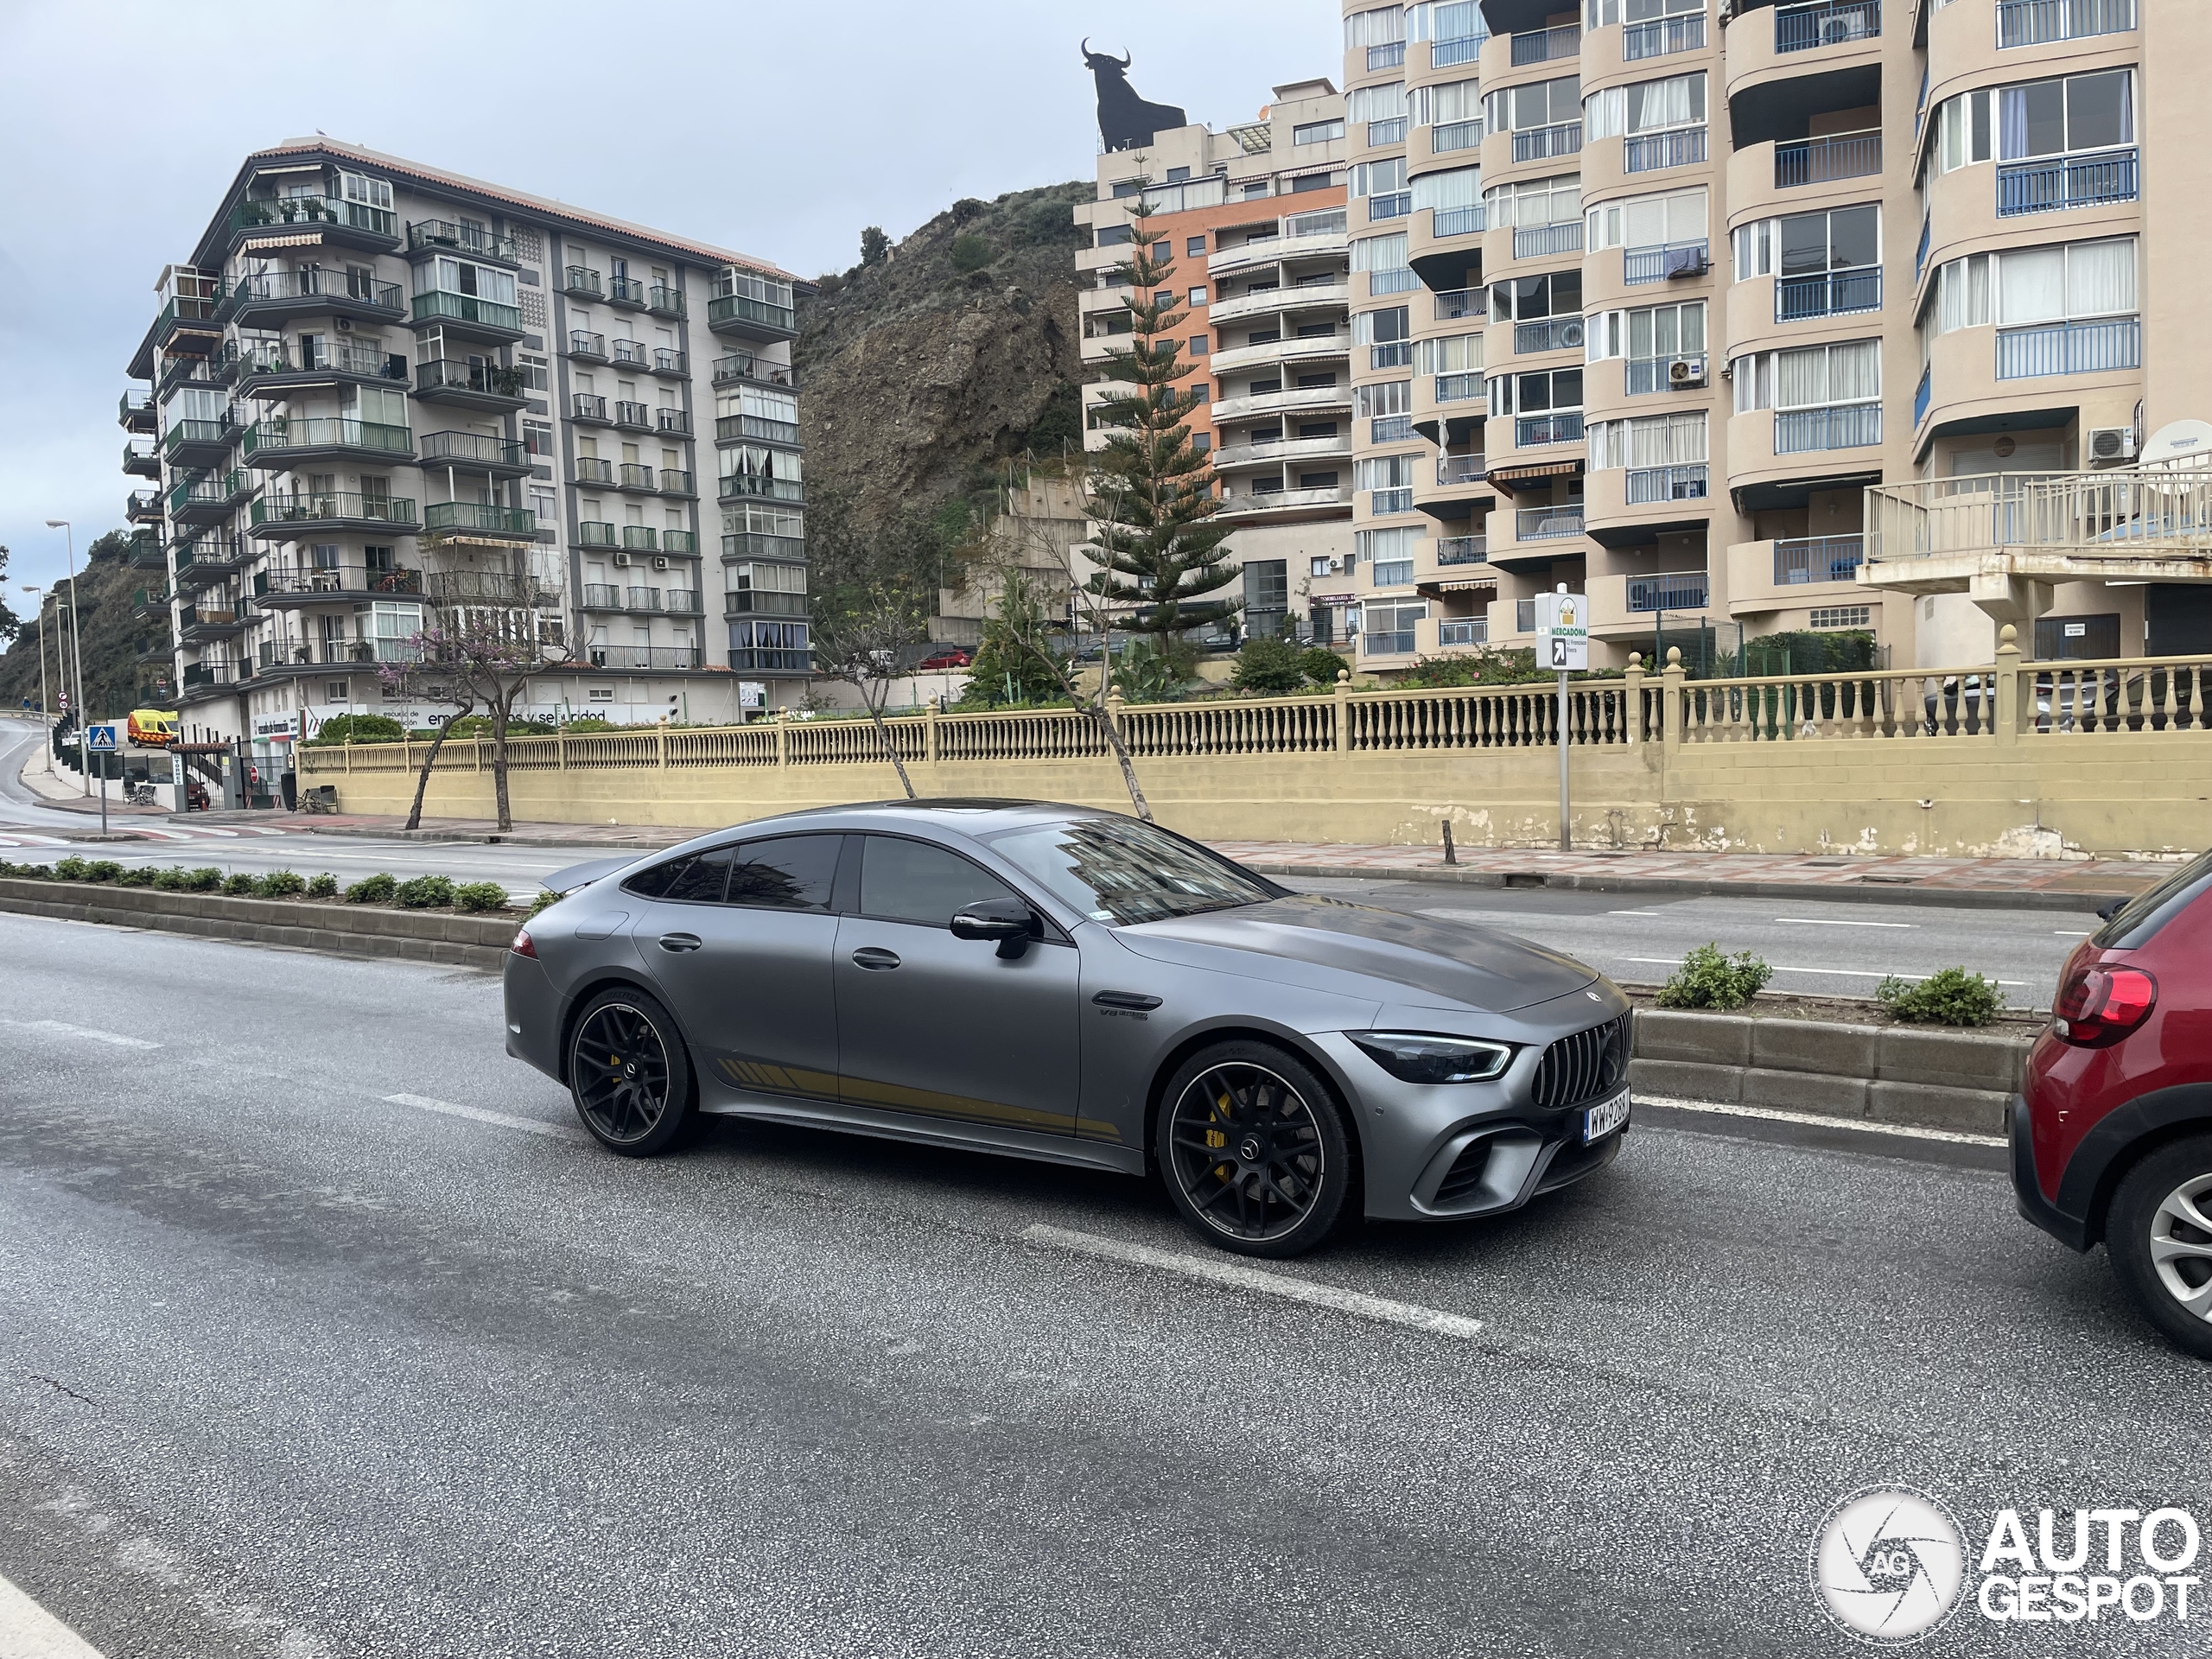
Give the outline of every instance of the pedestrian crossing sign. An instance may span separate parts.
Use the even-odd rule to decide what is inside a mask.
[[[88,751],[97,753],[113,753],[118,750],[117,727],[114,723],[89,724],[86,728],[86,744]]]

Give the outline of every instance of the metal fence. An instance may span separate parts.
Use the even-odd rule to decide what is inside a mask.
[[[1878,129],[1865,131],[1777,143],[1775,152],[1775,184],[1777,188],[1796,188],[1879,174],[1882,167],[1882,136]]]
[[[2009,217],[2134,200],[2139,194],[2139,152],[2133,147],[2086,155],[2001,165],[1997,171],[1998,216]]]
[[[1624,160],[1625,172],[1631,174],[1659,170],[1705,162],[1707,156],[1707,128],[1699,127],[1628,137],[1624,142]]]
[[[1775,418],[1774,453],[1782,454],[1875,445],[1881,442],[1881,407],[1878,403],[1817,409],[1777,412]]]
[[[1784,7],[1776,9],[1774,51],[1783,54],[1872,39],[1881,35],[1881,0],[1840,0],[1836,3]]]
[[[1998,331],[1996,377],[2000,380],[2136,369],[2140,366],[2140,323],[2135,317],[2069,321]]]
[[[1865,538],[1859,535],[1777,539],[1774,545],[1773,577],[1776,585],[1788,586],[1820,582],[1851,581],[1865,557]]]
[[[1777,279],[1775,287],[1777,322],[1876,310],[1882,305],[1882,267],[1877,266]]]

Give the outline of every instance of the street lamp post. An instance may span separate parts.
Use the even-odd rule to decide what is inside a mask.
[[[46,598],[41,588],[35,584],[21,584],[23,592],[39,596],[40,614],[38,646],[41,674],[41,716],[49,728],[49,741],[46,747],[47,768],[50,775],[54,772],[53,744],[51,735],[52,713],[46,670],[47,627],[44,616]]]
[[[81,610],[73,551],[73,528],[70,521],[48,520],[48,528],[64,528],[68,549],[72,646],[77,709],[76,714],[79,732],[79,759],[85,794],[90,794],[90,757],[82,734],[90,713],[86,706],[81,661]]]

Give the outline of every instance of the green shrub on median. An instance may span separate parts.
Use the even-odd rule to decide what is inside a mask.
[[[1719,950],[1716,941],[1688,951],[1680,967],[1656,994],[1657,1005],[1666,1008],[1733,1010],[1745,1007],[1772,977],[1773,969],[1749,950],[1731,958]]]
[[[1923,979],[1910,981],[1893,976],[1883,979],[1875,995],[1895,1017],[1906,1021],[1961,1027],[1986,1026],[2005,1007],[2006,1001],[1997,982],[1961,967],[1946,968]]]
[[[241,872],[231,874],[223,883],[220,890],[225,894],[233,896],[253,896],[256,890],[255,878],[248,874]]]
[[[125,887],[145,887],[153,885],[157,873],[150,868],[141,867],[135,868],[121,869],[116,880],[116,885]]]
[[[536,896],[530,907],[529,915],[533,918],[552,905],[558,902],[563,895],[542,889]]]
[[[345,902],[354,904],[382,904],[391,902],[397,888],[397,880],[387,873],[378,873],[357,880],[346,888],[342,896]]]
[[[207,893],[217,891],[222,886],[224,879],[223,873],[216,867],[202,867],[190,870],[180,872],[183,891]]]
[[[305,892],[307,884],[304,879],[288,869],[278,869],[255,879],[255,896],[272,899],[296,896]]]
[[[121,879],[124,874],[124,867],[116,861],[97,861],[90,863],[86,868],[85,878],[93,882],[111,882]]]
[[[452,903],[460,909],[470,912],[483,912],[504,909],[508,902],[506,891],[501,884],[487,880],[466,883],[452,888]]]
[[[326,872],[315,876],[308,884],[307,891],[309,897],[318,899],[327,899],[338,897],[340,891],[340,884],[336,874]]]
[[[73,855],[60,860],[54,868],[55,875],[61,880],[81,880],[85,879],[88,866],[81,857]]]
[[[454,902],[454,885],[448,878],[438,875],[422,875],[398,885],[394,898],[401,907],[422,909],[450,906]]]
[[[188,891],[191,874],[176,866],[151,872],[149,885],[156,889],[165,891]]]

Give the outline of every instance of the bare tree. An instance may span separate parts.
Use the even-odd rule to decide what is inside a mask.
[[[906,652],[928,639],[927,622],[918,606],[880,585],[861,603],[817,622],[814,636],[817,671],[853,686],[859,692],[886,756],[894,766],[909,800],[918,795],[883,714],[893,681],[901,677]]]
[[[465,718],[474,710],[474,703],[465,693],[456,693],[449,683],[425,683],[419,673],[419,665],[409,662],[380,664],[378,677],[386,689],[411,701],[420,696],[424,701],[448,705],[454,712],[438,722],[428,752],[420,767],[409,815],[404,828],[410,831],[419,828],[429,781],[436,760],[456,721]]]
[[[509,785],[509,736],[516,707],[532,678],[575,664],[574,655],[564,644],[543,638],[534,611],[524,607],[458,607],[443,612],[438,623],[415,636],[410,644],[419,652],[419,663],[387,664],[380,672],[396,687],[410,684],[410,677],[436,677],[446,686],[443,699],[461,715],[480,709],[490,719],[497,828],[503,833],[513,829]],[[434,741],[416,791],[416,822],[432,760],[453,725],[450,719]]]

